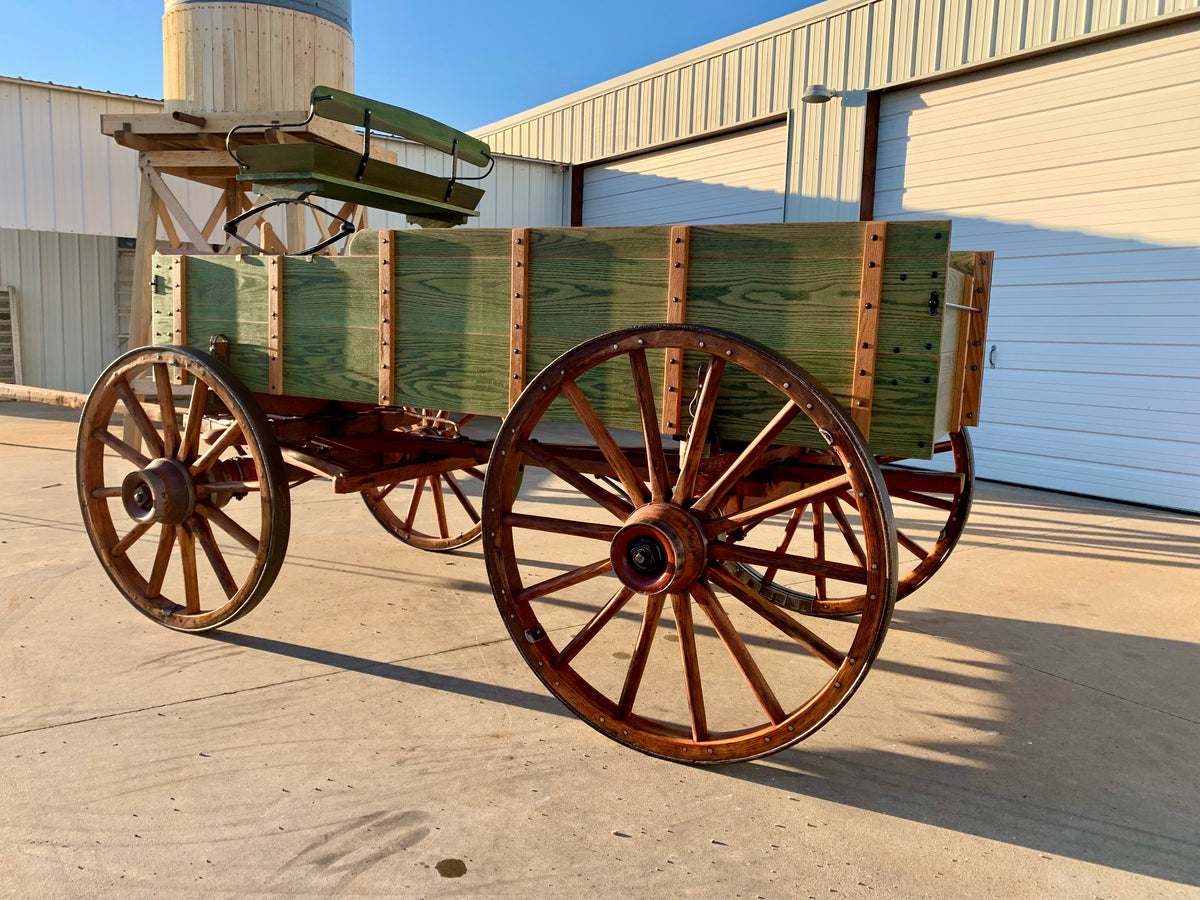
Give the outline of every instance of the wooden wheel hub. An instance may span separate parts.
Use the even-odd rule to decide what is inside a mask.
[[[194,512],[196,499],[195,484],[186,467],[175,459],[159,458],[152,461],[146,468],[131,472],[122,480],[121,495],[126,512],[134,521],[147,524],[158,522],[168,525],[177,525],[185,521]]]
[[[610,546],[610,556],[614,571],[625,586],[640,593],[655,594],[682,589],[698,578],[707,560],[707,542],[703,529],[696,517],[681,507],[670,503],[660,502],[648,504],[636,510],[617,533]]]

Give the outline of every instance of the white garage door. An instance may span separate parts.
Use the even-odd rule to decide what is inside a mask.
[[[587,168],[584,173],[582,225],[621,225],[782,222],[786,179],[787,125],[783,122]]]
[[[1193,24],[1146,32],[1007,67],[883,96],[874,216],[881,219],[952,218],[955,249],[995,249],[994,292],[988,337],[991,365],[985,372],[982,425],[975,432],[982,477],[1167,507],[1200,511],[1200,30]]]

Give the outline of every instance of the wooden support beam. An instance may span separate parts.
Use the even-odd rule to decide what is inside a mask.
[[[851,391],[851,417],[865,438],[869,438],[874,389],[876,360],[887,223],[874,221],[865,223],[856,350]]]
[[[675,226],[671,228],[669,255],[668,295],[666,299],[666,322],[673,324],[682,324],[686,322],[688,275],[691,230],[689,226]],[[681,348],[666,348],[665,354],[663,403],[661,425],[663,433],[678,435],[682,433],[684,362]]]
[[[283,336],[284,331],[283,298],[284,293],[282,255],[273,255],[268,259],[268,356],[269,370],[268,385],[270,394],[282,394],[284,385],[284,359]]]
[[[526,362],[528,343],[528,301],[530,228],[515,228],[512,232],[512,272],[511,285],[512,291],[510,325],[510,371],[508,398],[510,408],[524,390],[527,375]]]
[[[229,207],[230,200],[228,188],[222,194],[205,224],[202,229],[202,231],[207,240],[211,243],[214,230],[220,223],[223,217],[230,218],[225,216],[226,211]]]
[[[187,319],[186,296],[186,259],[182,254],[172,258],[172,299],[171,304],[173,324],[172,329],[172,343],[178,346],[185,346],[187,342],[187,334],[186,325]],[[174,384],[186,384],[186,372],[180,367],[176,367],[173,377]]]
[[[207,251],[211,249],[202,231],[192,220],[187,212],[158,172],[143,155],[140,165],[143,172],[148,178],[153,189],[171,215],[197,249]]]
[[[980,311],[965,313],[968,317],[966,327],[962,330],[966,335],[962,366],[964,373],[961,406],[960,425],[973,426],[979,423],[984,362],[986,353],[986,329],[992,282],[993,251],[975,252],[969,302],[964,304]]]
[[[167,235],[168,241],[173,249],[182,249],[183,243],[180,239],[169,214],[166,211],[160,203],[157,218]]]
[[[395,404],[395,298],[394,294],[395,274],[394,230],[380,231],[378,252],[379,272],[379,300],[380,316],[379,339],[379,404],[388,406]]]

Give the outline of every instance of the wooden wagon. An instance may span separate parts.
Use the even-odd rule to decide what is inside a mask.
[[[289,490],[303,480],[326,478],[336,493],[359,494],[384,528],[403,541],[430,550],[450,550],[480,538],[496,603],[518,649],[549,690],[588,723],[621,743],[664,758],[703,763],[752,759],[791,745],[826,723],[855,691],[880,649],[895,600],[917,588],[941,565],[961,534],[971,502],[972,462],[965,427],[977,422],[990,261],[987,253],[950,253],[950,222],[365,231],[352,236],[346,255],[160,255],[154,261],[153,345],[122,355],[99,379],[82,414],[78,457],[79,492],[88,534],[113,583],[141,612],[171,629],[206,631],[229,623],[264,599],[283,561],[289,530]],[[298,197],[318,191],[290,170],[284,180]],[[430,212],[448,217],[441,195],[434,184]]]

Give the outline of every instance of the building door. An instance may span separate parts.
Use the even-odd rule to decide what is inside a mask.
[[[881,100],[874,214],[879,219],[953,218],[953,248],[996,250],[981,426],[974,432],[982,477],[1164,507],[1200,511],[1200,179],[1200,32],[1193,23],[1149,31],[884,95]]]

